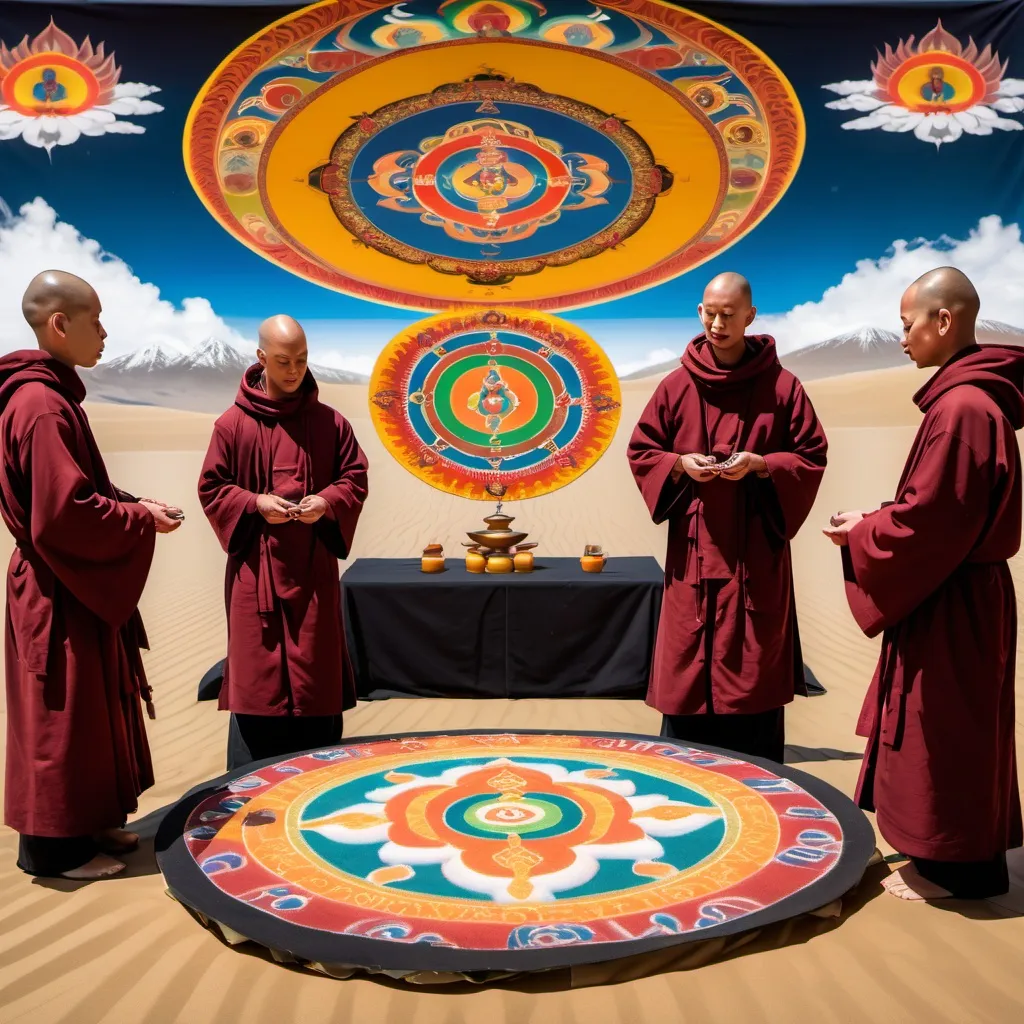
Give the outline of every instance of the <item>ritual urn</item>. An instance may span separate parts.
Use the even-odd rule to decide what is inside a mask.
[[[584,553],[581,559],[581,566],[583,571],[591,573],[599,573],[603,570],[606,560],[606,556],[599,545],[586,545]]]
[[[483,573],[485,570],[487,559],[478,549],[471,549],[466,552],[465,561],[467,571],[473,573]]]
[[[529,572],[533,570],[534,566],[534,558],[532,549],[536,547],[536,543],[533,542],[529,543],[516,545],[513,557],[514,567],[516,572]]]
[[[486,560],[486,572],[494,574],[505,574],[514,572],[514,562],[512,557],[506,554],[489,554]]]
[[[445,571],[445,561],[442,544],[430,544],[423,551],[421,559],[421,571],[425,573],[439,573]]]

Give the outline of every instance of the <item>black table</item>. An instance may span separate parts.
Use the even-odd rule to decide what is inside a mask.
[[[361,701],[394,697],[513,698],[643,698],[646,693],[662,595],[663,573],[654,557],[611,557],[600,575],[583,572],[578,559],[541,557],[532,573],[497,575],[468,573],[462,560],[449,560],[444,574],[422,574],[419,559],[358,559],[344,572],[341,581],[349,648]]]
[[[358,559],[341,578],[347,636],[360,701],[396,697],[532,698],[602,698],[641,699],[645,698],[662,597],[663,574],[654,557],[610,558],[602,574],[584,574],[577,559],[540,557],[533,573],[500,575],[470,574],[462,561],[449,560],[444,574],[422,574],[419,560]],[[216,700],[222,684],[223,659],[200,680],[198,700]],[[804,671],[809,697],[827,692],[805,665]]]

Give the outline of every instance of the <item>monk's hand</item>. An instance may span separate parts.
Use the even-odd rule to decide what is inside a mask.
[[[684,473],[692,479],[699,482],[705,482],[712,479],[717,475],[713,468],[715,462],[714,458],[694,453],[679,456],[679,465]]]
[[[721,465],[718,471],[718,475],[726,479],[734,481],[742,479],[750,473],[755,473],[760,476],[768,475],[768,468],[765,459],[760,455],[748,452],[740,452],[733,455]]]
[[[310,495],[303,498],[298,507],[298,520],[304,523],[314,523],[327,514],[329,507],[326,499],[317,495]]]
[[[859,510],[845,512],[838,512],[830,518],[830,526],[835,527],[839,527],[847,523],[854,525],[869,514]]]
[[[276,525],[289,521],[294,518],[293,512],[294,504],[274,494],[259,494],[255,503],[257,510],[269,524]]]
[[[829,527],[823,530],[824,534],[830,538],[836,546],[848,546],[849,541],[848,536],[851,529],[865,517],[865,513],[858,511],[852,512],[841,512],[831,517]]]
[[[174,518],[168,514],[169,510],[166,506],[148,501],[143,500],[138,503],[148,510],[153,518],[157,533],[169,533],[179,528],[182,520]]]

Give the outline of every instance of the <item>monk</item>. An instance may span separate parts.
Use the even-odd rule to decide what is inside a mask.
[[[346,419],[319,400],[317,383],[307,366],[307,342],[301,326],[288,316],[267,319],[259,330],[258,362],[245,372],[233,407],[217,420],[199,483],[199,499],[227,556],[226,587],[228,650],[219,707],[232,713],[228,741],[229,770],[257,760],[335,744],[342,738],[342,712],[355,705],[353,673],[346,652],[340,605],[338,560],[347,558],[367,491],[367,462]]]
[[[793,588],[790,544],[811,509],[826,464],[827,442],[812,406],[798,380],[780,366],[772,337],[745,335],[756,314],[748,281],[728,272],[709,282],[698,310],[705,332],[689,344],[678,368],[663,379],[638,422],[628,445],[628,463],[654,522],[669,522],[664,595],[647,703],[663,713],[662,736],[782,762],[784,754],[784,707],[797,693],[806,694]]]
[[[874,512],[839,512],[825,532],[841,548],[848,603],[859,626],[870,638],[882,634],[881,656],[856,729],[868,740],[857,792],[861,808],[875,811],[879,832],[910,863],[887,878],[887,891],[903,899],[986,898],[1009,891],[1006,850],[1024,843],[1015,756],[1014,687],[1017,600],[1007,560],[1019,550],[1021,535],[1021,462],[1015,432],[1024,426],[1024,349],[977,344],[974,335],[980,300],[971,282],[958,270],[942,267],[917,280],[904,294],[901,305],[905,351],[918,367],[941,367],[913,398],[924,415],[893,501]]]
[[[170,533],[180,526],[180,511],[159,502],[136,498],[112,486],[81,404],[86,390],[75,368],[95,366],[104,348],[100,299],[84,280],[59,271],[46,271],[33,279],[23,297],[23,314],[37,337],[39,350],[16,351],[0,359],[0,513],[16,544],[7,572],[6,655],[7,730],[5,823],[20,833],[18,865],[29,874],[91,880],[116,874],[127,865],[110,854],[128,853],[138,845],[138,836],[121,828],[137,807],[139,795],[154,783],[141,703],[152,713],[151,696],[139,650],[148,646],[137,606],[151,566],[156,533]]]

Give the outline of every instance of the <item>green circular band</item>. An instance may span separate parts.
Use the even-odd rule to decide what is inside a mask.
[[[434,388],[434,409],[439,421],[451,434],[463,441],[485,447],[490,446],[490,434],[470,428],[457,419],[451,409],[451,394],[455,379],[470,369],[485,367],[495,357],[484,354],[466,357],[456,362],[441,373]],[[500,433],[502,445],[510,447],[535,438],[553,417],[555,397],[548,380],[541,370],[522,358],[513,356],[504,356],[499,360],[501,364],[517,370],[529,379],[536,391],[538,407],[537,411],[527,424],[508,433]],[[439,395],[447,395],[447,404],[441,404],[437,399]]]

